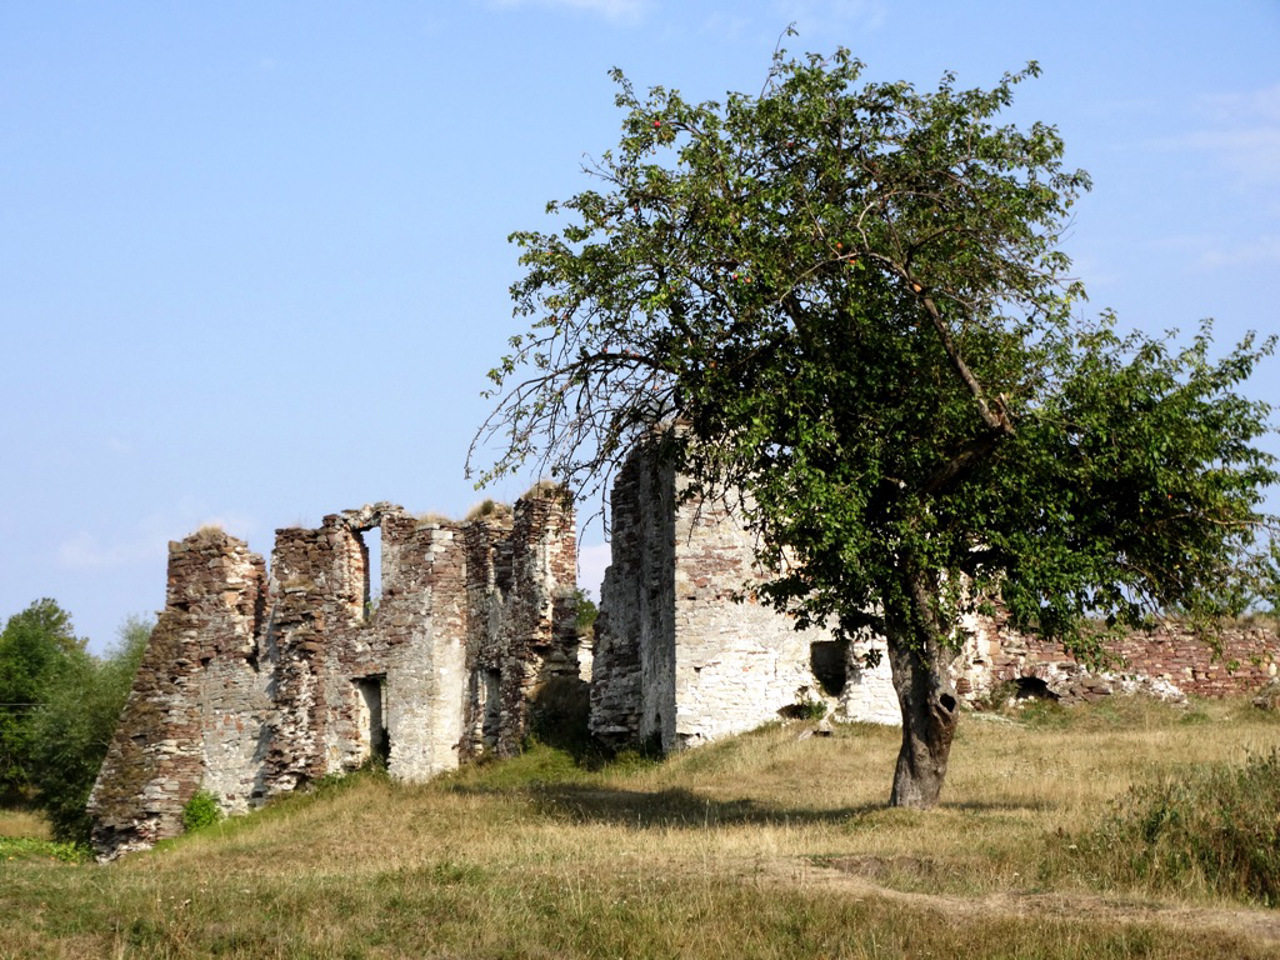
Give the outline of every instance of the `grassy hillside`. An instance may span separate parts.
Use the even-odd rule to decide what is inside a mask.
[[[928,814],[884,808],[898,735],[890,729],[850,725],[829,738],[796,739],[804,725],[771,728],[657,763],[633,757],[590,771],[565,753],[539,746],[517,760],[472,768],[425,786],[405,787],[371,776],[358,776],[110,866],[70,865],[19,853],[0,864],[0,957],[850,957],[1280,957],[1280,910],[1251,906],[1196,869],[1156,876],[1115,869],[1103,824],[1130,787],[1183,777],[1205,763],[1239,763],[1280,746],[1280,722],[1243,704],[1213,704],[1182,712],[1141,701],[1118,701],[1071,713],[1043,706],[1010,718],[967,716],[960,727],[943,807]]]

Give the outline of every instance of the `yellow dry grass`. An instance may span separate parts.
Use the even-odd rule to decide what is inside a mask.
[[[861,725],[838,728],[834,737],[797,739],[803,725],[777,726],[656,763],[636,759],[591,772],[545,746],[507,762],[465,770],[420,787],[367,778],[282,803],[107,868],[19,864],[0,867],[0,928],[14,932],[0,955],[315,957],[505,956],[856,957],[1113,957],[1280,956],[1280,918],[1197,892],[1169,903],[1135,890],[1097,890],[1069,870],[1043,868],[1065,856],[1070,835],[1094,827],[1130,784],[1182,767],[1236,758],[1280,745],[1280,722],[1232,704],[1211,704],[1186,714],[1140,702],[1117,702],[1065,717],[1041,708],[1014,720],[968,715],[960,725],[943,805],[926,813],[885,808],[898,731]]]
[[[48,823],[38,812],[21,809],[0,809],[0,837],[13,838],[27,837],[42,840],[49,840],[51,835]]]

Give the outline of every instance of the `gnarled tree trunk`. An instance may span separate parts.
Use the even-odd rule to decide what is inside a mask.
[[[937,804],[944,784],[951,745],[958,720],[958,701],[947,670],[957,652],[946,647],[934,603],[936,594],[928,585],[924,576],[910,577],[910,611],[904,621],[890,624],[888,651],[893,683],[902,713],[902,742],[895,769],[890,805],[925,809]]]

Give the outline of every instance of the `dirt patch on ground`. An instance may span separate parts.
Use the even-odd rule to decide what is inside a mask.
[[[878,882],[890,878],[928,879],[939,874],[939,866],[921,857],[837,857],[818,863],[805,859],[783,859],[757,864],[757,872],[787,885],[820,886],[857,898],[878,898],[955,917],[1004,916],[1084,921],[1115,924],[1140,923],[1176,928],[1212,929],[1242,937],[1270,947],[1280,947],[1280,911],[1263,909],[1186,907],[1136,899],[1085,894],[1002,892],[969,897],[901,891]]]

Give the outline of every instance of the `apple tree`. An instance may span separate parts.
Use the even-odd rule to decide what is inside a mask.
[[[1237,612],[1274,587],[1277,569],[1263,493],[1277,478],[1272,458],[1258,448],[1270,411],[1238,390],[1275,341],[1247,339],[1216,357],[1207,323],[1193,339],[1118,333],[1113,317],[1084,318],[1084,292],[1058,242],[1088,175],[1063,167],[1063,142],[1054,126],[1001,123],[1018,84],[1039,73],[1034,63],[987,89],[959,89],[952,74],[924,93],[906,83],[862,82],[863,65],[842,49],[829,58],[776,56],[763,92],[696,104],[661,86],[640,96],[618,71],[621,142],[587,167],[592,188],[548,209],[568,216],[558,232],[515,232],[525,273],[512,289],[516,313],[529,324],[491,374],[496,408],[477,436],[471,466],[493,449],[481,482],[531,464],[582,491],[603,483],[633,443],[667,423],[660,445],[702,497],[736,489],[768,577],[761,596],[804,626],[824,625],[842,639],[868,627],[884,637],[904,726],[890,802],[927,808],[939,799],[958,713],[947,668],[958,647],[960,615],[998,594],[1016,626],[1060,637],[1081,655],[1098,654],[1100,630],[1172,611],[1201,620]]]

